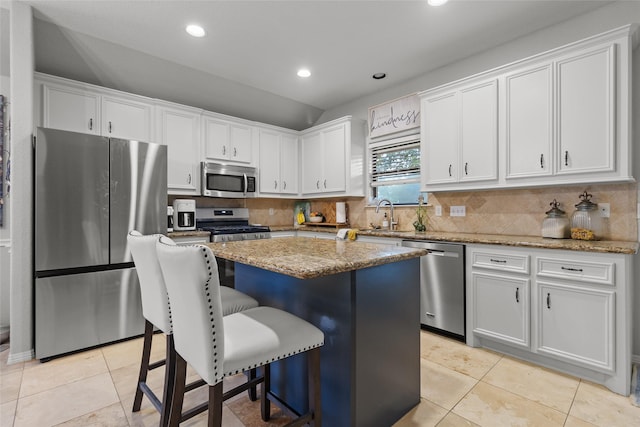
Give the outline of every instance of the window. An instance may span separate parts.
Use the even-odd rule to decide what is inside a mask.
[[[405,138],[373,143],[370,145],[371,185],[373,197],[379,199],[385,198],[396,204],[417,204],[420,193],[420,141],[413,136]]]

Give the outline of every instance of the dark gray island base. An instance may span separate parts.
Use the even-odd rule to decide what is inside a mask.
[[[217,256],[235,261],[235,287],[256,298],[260,304],[283,309],[309,321],[325,333],[325,343],[321,351],[321,388],[323,425],[334,427],[344,426],[389,427],[420,402],[419,257],[424,251],[410,252],[404,248],[353,242],[320,241],[316,239],[286,238],[256,245],[250,241],[209,245]],[[272,391],[299,413],[307,411],[307,389],[306,358],[301,354],[272,364]],[[256,259],[268,257],[294,257],[294,252],[304,257],[325,258],[317,264],[328,263],[332,255],[332,274],[310,274],[308,262],[302,278],[271,270]],[[375,261],[355,261],[354,252],[373,252],[383,247]],[[350,266],[343,269],[335,264],[347,260]],[[274,253],[275,247],[288,249]],[[313,253],[306,251],[307,246],[314,248]]]

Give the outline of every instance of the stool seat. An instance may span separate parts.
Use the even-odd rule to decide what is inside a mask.
[[[241,292],[226,286],[221,286],[220,289],[223,316],[225,316],[253,308],[258,307],[258,302],[253,298]]]

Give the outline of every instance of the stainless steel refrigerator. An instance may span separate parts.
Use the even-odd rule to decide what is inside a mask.
[[[136,229],[145,234],[166,232],[167,176],[167,146],[42,128],[38,128],[35,141],[34,265],[35,325],[35,352],[38,360],[142,334],[144,330],[138,279],[127,245],[128,230]]]

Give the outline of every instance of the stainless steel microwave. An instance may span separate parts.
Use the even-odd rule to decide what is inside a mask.
[[[201,171],[202,195],[212,197],[235,198],[250,198],[256,196],[256,191],[257,173],[256,168],[218,163],[206,162],[202,162],[201,167]]]

